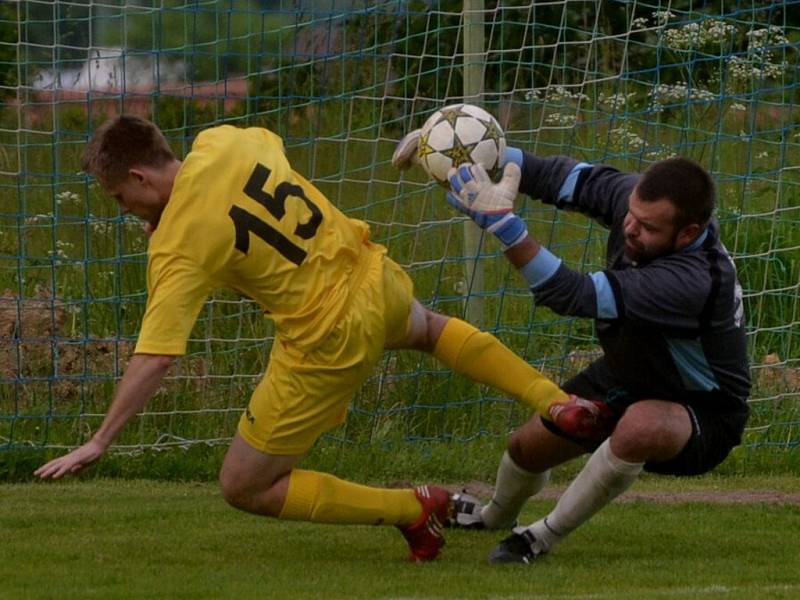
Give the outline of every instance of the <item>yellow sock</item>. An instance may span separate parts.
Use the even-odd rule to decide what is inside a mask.
[[[392,489],[376,488],[348,482],[324,473],[296,469],[291,472],[287,494],[279,519],[307,521],[318,523],[357,524],[379,524],[399,525],[414,523],[422,515],[422,509],[413,489]]]
[[[444,328],[434,350],[434,355],[453,370],[468,377],[478,383],[488,385],[504,392],[525,403],[542,416],[548,418],[548,408],[554,403],[567,401],[568,395],[555,384],[504,345],[493,335],[479,330],[470,324],[452,317]]]

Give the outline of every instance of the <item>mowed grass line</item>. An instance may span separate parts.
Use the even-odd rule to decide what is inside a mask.
[[[727,598],[799,598],[800,590],[800,505],[740,504],[736,505],[620,503],[610,506],[545,559],[532,566],[495,567],[484,559],[504,533],[447,531],[448,544],[440,561],[417,566],[406,562],[406,546],[400,535],[391,527],[338,527],[267,520],[235,511],[225,504],[214,484],[143,481],[95,480],[53,484],[0,485],[0,597],[5,598],[439,598],[683,598],[723,596]],[[523,517],[532,520],[552,507],[551,501],[530,502]]]

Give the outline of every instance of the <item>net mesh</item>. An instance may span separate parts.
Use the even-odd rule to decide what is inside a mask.
[[[80,170],[80,151],[94,128],[110,115],[125,111],[155,119],[181,156],[201,128],[225,122],[268,127],[283,136],[292,163],[346,213],[370,223],[374,236],[411,273],[419,299],[436,310],[459,316],[477,302],[479,324],[560,382],[598,355],[591,321],[561,317],[536,304],[491,240],[465,251],[463,221],[445,204],[442,190],[416,173],[399,174],[388,164],[395,142],[439,106],[463,99],[465,61],[480,66],[484,89],[469,98],[497,116],[511,144],[542,155],[563,154],[636,171],[673,154],[687,155],[709,168],[718,182],[720,222],[744,287],[755,388],[746,445],[790,448],[800,444],[800,232],[798,74],[799,3],[610,1],[488,2],[482,11],[464,11],[458,2],[334,2],[176,1],[74,2],[24,1],[0,4],[0,427],[0,448],[71,447],[85,441],[98,426],[134,344],[144,305],[146,245],[139,222],[123,217]],[[266,363],[273,332],[254,305],[222,290],[208,301],[193,332],[189,352],[165,381],[163,389],[118,441],[117,450],[227,443]],[[425,355],[389,352],[351,406],[348,422],[329,436],[353,444],[424,440],[457,441],[505,433],[527,417],[511,400],[453,375]],[[572,267],[585,271],[602,269],[605,231],[584,219],[528,201],[519,208],[533,233]],[[483,48],[464,48],[465,23],[482,22]]]

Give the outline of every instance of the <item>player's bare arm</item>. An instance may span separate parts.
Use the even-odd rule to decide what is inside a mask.
[[[119,385],[113,402],[100,428],[88,442],[67,454],[52,460],[35,471],[35,475],[43,479],[58,479],[68,474],[76,473],[100,459],[110,445],[127,423],[142,410],[160,387],[162,379],[175,360],[175,356],[140,354],[135,354],[131,360]]]

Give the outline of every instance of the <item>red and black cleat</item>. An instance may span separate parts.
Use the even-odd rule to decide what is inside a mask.
[[[551,405],[548,412],[553,423],[563,432],[574,438],[593,441],[603,441],[612,433],[620,415],[607,402],[585,399],[571,394],[569,400],[564,403],[556,403]]]
[[[421,486],[415,489],[415,494],[422,506],[422,514],[417,521],[409,525],[397,526],[409,544],[410,552],[410,560],[414,562],[434,560],[445,543],[442,532],[445,523],[452,518],[453,505],[450,493],[443,488],[435,486]]]

